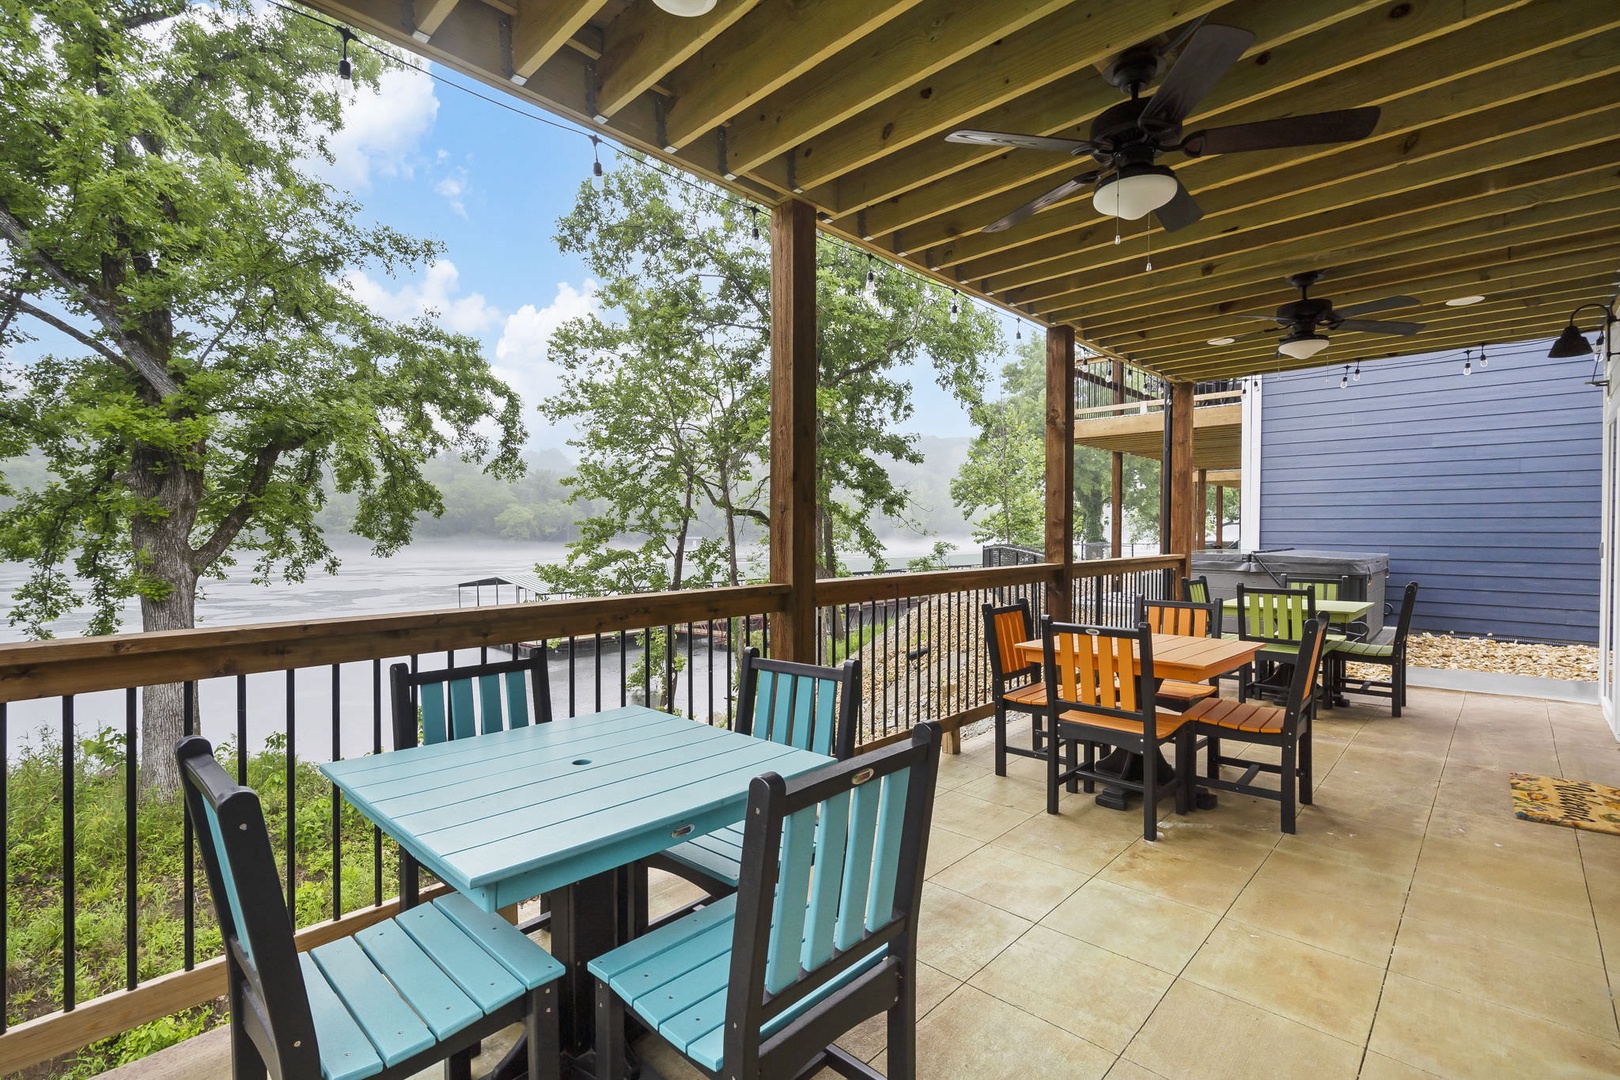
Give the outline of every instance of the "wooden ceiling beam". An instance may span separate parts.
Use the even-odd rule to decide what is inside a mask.
[[[1557,249],[1540,257],[1515,260],[1504,258],[1492,264],[1429,264],[1422,293],[1443,299],[1471,293],[1515,292],[1540,288],[1560,288],[1563,282],[1614,273],[1620,264],[1620,247],[1591,239],[1583,249],[1568,241],[1548,246]],[[1155,371],[1182,355],[1242,355],[1243,345],[1209,346],[1206,339],[1218,336],[1234,336],[1264,328],[1266,324],[1228,318],[1227,313],[1206,308],[1207,321],[1201,337],[1155,333],[1157,328],[1145,325],[1135,330],[1095,336],[1099,344]],[[1345,306],[1399,292],[1409,282],[1374,274],[1339,283],[1343,288],[1324,295]],[[1417,339],[1427,334],[1412,338],[1402,351],[1421,352],[1425,346]],[[1266,337],[1257,337],[1252,348],[1269,349]],[[1412,313],[1425,309],[1404,309]]]
[[[680,148],[715,129],[743,110],[918,5],[922,0],[762,0],[727,31],[667,75],[674,96],[666,121],[667,146]]]
[[[1501,137],[1486,139],[1461,151],[1406,159],[1407,144],[1367,148],[1354,166],[1346,160],[1336,176],[1323,172],[1320,164],[1309,167],[1311,177],[1331,177],[1335,182],[1324,190],[1314,190],[1315,184],[1304,185],[1308,189],[1288,195],[1288,177],[1264,178],[1266,182],[1211,198],[1211,213],[1207,219],[1211,234],[1312,217],[1329,210],[1375,200],[1454,177],[1495,172],[1524,157],[1540,157],[1612,142],[1616,111],[1612,108],[1517,133],[1510,128],[1511,117],[1502,117]],[[1087,319],[1105,317],[1117,307],[1104,289],[1078,304],[1034,306],[1045,314]],[[1245,192],[1272,204],[1255,211],[1236,203]],[[1090,244],[1076,246],[1076,262],[1086,259],[1089,249],[1107,243],[1100,236]],[[1022,302],[1018,290],[1008,290],[1003,294],[1014,303]],[[1620,93],[1620,76],[1615,76],[1615,90]],[[1230,215],[1224,222],[1218,215]]]
[[[1280,280],[1279,267],[1294,273],[1315,270],[1329,273],[1362,265],[1384,263],[1409,254],[1427,258],[1438,252],[1492,249],[1527,235],[1557,237],[1586,226],[1603,227],[1602,219],[1620,206],[1620,168],[1613,166],[1565,180],[1569,196],[1532,199],[1517,191],[1517,205],[1505,210],[1497,199],[1476,200],[1477,213],[1469,219],[1406,231],[1385,229],[1386,222],[1360,231],[1350,226],[1333,233],[1334,243],[1324,238],[1280,238],[1269,248],[1246,253],[1242,258],[1196,266],[1116,276],[1129,290],[1111,294],[1119,310],[1162,304],[1164,296],[1173,295],[1178,302],[1198,302],[1210,296],[1229,295]],[[1061,307],[1066,301],[1084,297],[1094,285],[1053,296],[1029,300]],[[1421,226],[1421,215],[1412,215],[1412,225]]]
[[[1303,112],[1354,105],[1370,85],[1379,88],[1380,98],[1359,104],[1379,104],[1383,112],[1376,135],[1362,142],[1271,153],[1223,155],[1183,162],[1176,169],[1205,210],[1205,220],[1192,227],[1201,235],[1212,234],[1211,208],[1255,205],[1253,198],[1235,200],[1228,188],[1251,188],[1259,179],[1280,173],[1333,177],[1346,167],[1341,163],[1374,148],[1393,151],[1388,160],[1400,161],[1489,139],[1499,116],[1511,120],[1515,101],[1538,102],[1543,123],[1559,119],[1549,94],[1620,68],[1620,9],[1610,9],[1604,33],[1588,36],[1561,22],[1538,29],[1516,25],[1526,9],[1519,9],[1473,29],[1482,39],[1472,49],[1512,58],[1460,78],[1447,77],[1445,38],[1390,57],[1376,64],[1377,81],[1342,78],[1288,95],[1288,111]],[[999,198],[986,200],[904,232],[909,251],[935,248],[939,265],[953,265],[1020,248],[1029,249],[1032,262],[1060,254],[1053,246],[1038,247],[1040,240],[1092,224],[1098,216],[1085,197],[1066,202],[1000,234],[977,232],[982,225],[1050,187],[1044,179]],[[1499,23],[1511,46],[1485,33]],[[1542,55],[1523,55],[1536,42],[1546,46]],[[1509,130],[1528,128],[1530,121],[1520,118]],[[1315,174],[1297,171],[1315,165]]]
[[[630,4],[604,30],[602,54],[597,65],[596,118],[603,121],[617,114],[639,95],[654,88],[662,78],[726,31],[757,4],[760,0],[720,0],[714,10],[699,19],[675,16],[648,2]]]
[[[411,28],[412,36],[419,42],[428,42],[457,4],[457,0],[423,0],[413,5],[415,25]]]
[[[770,94],[733,119],[726,138],[731,171],[747,172],[894,94],[896,86],[909,86],[979,54],[1010,34],[1022,41],[1017,32],[1058,12],[1062,23],[1073,23],[1073,13],[1063,11],[1075,0],[934,0],[909,11],[800,78]]]
[[[1589,268],[1571,278],[1567,268],[1526,279],[1523,287],[1494,293],[1483,303],[1465,308],[1449,308],[1438,302],[1373,317],[1421,322],[1426,329],[1399,342],[1405,352],[1425,352],[1428,340],[1472,326],[1480,332],[1479,343],[1493,340],[1487,329],[1516,321],[1527,322],[1551,320],[1548,311],[1566,314],[1576,305],[1570,301],[1577,297],[1590,296],[1594,284],[1606,276]],[[1180,357],[1203,351],[1234,356],[1269,355],[1284,333],[1279,329],[1274,336],[1261,334],[1228,346],[1207,347],[1205,342],[1166,344],[1137,354],[1143,363],[1173,367]],[[1386,349],[1394,343],[1389,336],[1373,335],[1369,339],[1359,332],[1323,332],[1335,343],[1329,351],[1338,356],[1341,343],[1356,346],[1380,344]],[[1546,333],[1556,335],[1557,325]]]
[[[958,126],[962,121],[1024,93],[1029,86],[1049,81],[1054,75],[1102,61],[1146,37],[1175,28],[1191,18],[1220,7],[1220,0],[1135,0],[1131,3],[1075,9],[1075,17],[1051,20],[1027,28],[980,54],[922,90],[903,89],[827,132],[805,141],[795,152],[795,174],[805,189],[825,184],[843,174],[917,142]]]
[[[1315,255],[1365,242],[1371,232],[1392,240],[1419,232],[1620,187],[1620,145],[1599,144],[1581,150],[1520,162],[1492,173],[1481,173],[1270,226],[1169,248],[1154,245],[1152,275],[1138,273],[1142,257],[1137,251],[1087,260],[1086,270],[1053,278],[1025,279],[1034,269],[992,276],[1001,291],[1015,290],[1029,303],[1106,286],[1117,302],[1131,295],[1194,284],[1262,266],[1276,266],[1276,247],[1307,248]]]
[[[520,0],[511,31],[512,68],[514,81],[525,81],[535,73],[544,62],[560,51],[604,4],[607,0]]]
[[[1213,314],[1270,309],[1277,305],[1264,302],[1282,288],[1279,284],[1288,274],[1308,269],[1328,269],[1332,280],[1342,280],[1373,271],[1382,271],[1399,282],[1413,280],[1404,268],[1502,255],[1524,241],[1524,234],[1506,230],[1506,236],[1495,233],[1464,237],[1426,249],[1420,247],[1405,258],[1375,254],[1330,266],[1297,266],[1285,261],[1289,252],[1278,248],[1276,264],[1233,281],[1217,281],[1206,287],[1140,295],[1131,302],[1118,303],[1096,298],[1095,293],[1084,294],[1080,304],[1048,306],[1048,313],[1058,318],[1083,318],[1089,333],[1105,334],[1116,328],[1128,328],[1145,319],[1162,326],[1166,310],[1184,314],[1206,308]],[[1582,221],[1548,220],[1530,236],[1562,241],[1584,241],[1592,238],[1580,236]],[[1302,250],[1297,257],[1306,262],[1312,261]]]
[[[1223,362],[1174,368],[1174,377],[1184,381],[1195,381],[1321,368],[1325,378],[1330,370],[1360,363],[1477,348],[1484,342],[1490,350],[1507,350],[1531,342],[1547,342],[1556,336],[1577,296],[1592,294],[1571,292],[1569,307],[1549,306],[1517,316],[1505,315],[1485,321],[1453,324],[1442,332],[1422,334],[1422,346],[1415,345],[1416,339],[1380,339],[1375,336],[1355,335],[1364,341],[1337,341],[1329,350],[1305,362],[1278,357],[1264,348]],[[1455,357],[1460,370],[1463,356]],[[1477,353],[1473,364],[1478,369]]]
[[[1382,55],[1458,29],[1525,0],[1494,0],[1485,6],[1450,0],[1422,4],[1403,17],[1392,18],[1388,3],[1351,5],[1264,3],[1255,0],[1221,9],[1214,18],[1255,31],[1257,43],[1217,86],[1192,119],[1199,127],[1226,120],[1238,109],[1253,111],[1266,99],[1335,74]],[[839,181],[838,203],[842,212],[866,205],[868,231],[879,236],[918,224],[964,206],[1042,182],[1048,187],[1081,168],[1065,156],[1034,151],[979,151],[941,141],[916,148],[901,162],[886,161]],[[1093,71],[1083,71],[1064,81],[1063,96],[1051,101],[1044,92],[1007,103],[996,116],[973,117],[965,126],[1067,136],[1082,135],[1095,115],[1123,98]],[[923,190],[889,190],[916,158],[932,174]],[[880,184],[864,174],[887,169],[892,178]]]

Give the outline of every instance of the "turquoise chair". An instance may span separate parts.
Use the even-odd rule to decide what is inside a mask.
[[[403,662],[390,666],[393,737],[396,750],[552,721],[552,709],[547,668],[542,650],[533,650],[523,659],[414,672]],[[420,866],[412,856],[400,851],[401,899],[406,906],[414,905],[419,894]]]
[[[175,752],[225,947],[229,994],[232,1071],[236,1080],[404,1080],[443,1060],[449,1076],[467,1076],[477,1042],[516,1022],[526,1025],[528,1076],[548,1080],[560,1074],[556,987],[564,966],[506,922],[454,893],[299,955],[258,795],[229,778],[204,737],[191,736],[178,743]]]
[[[845,1076],[877,1078],[879,1074],[832,1043],[867,1018],[887,1013],[888,1075],[893,1080],[914,1080],[917,1073],[915,944],[940,742],[939,726],[923,722],[907,742],[787,780],[770,773],[752,780],[746,812],[739,886],[736,893],[590,961],[589,970],[597,979],[596,1076],[601,1080],[622,1080],[626,1076],[625,1011],[709,1076],[763,1080],[792,1080],[826,1066]]]
[[[756,649],[748,648],[742,655],[739,699],[735,731],[847,761],[854,754],[858,732],[861,673],[858,659],[848,659],[840,667],[826,667],[760,658]],[[740,823],[691,840],[647,860],[648,865],[671,872],[702,887],[713,898],[735,891],[739,879],[743,829]]]

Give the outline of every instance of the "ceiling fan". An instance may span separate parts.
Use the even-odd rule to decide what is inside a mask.
[[[1176,42],[1134,46],[1113,60],[1104,74],[1108,81],[1129,94],[1131,99],[1108,108],[1093,121],[1087,140],[961,129],[945,137],[949,142],[1053,151],[1091,157],[1100,167],[1076,176],[985,227],[984,232],[1000,232],[1096,183],[1093,204],[1103,213],[1133,221],[1153,212],[1166,231],[1175,231],[1199,221],[1202,211],[1170,167],[1154,163],[1159,155],[1176,149],[1189,156],[1282,148],[1359,140],[1372,134],[1381,110],[1370,107],[1281,118],[1182,134],[1182,122],[1255,41],[1251,31],[1222,25],[1200,24]],[[1182,40],[1186,44],[1150,98],[1141,98],[1142,90],[1166,68],[1166,55]]]
[[[1418,300],[1403,294],[1335,309],[1330,299],[1308,297],[1308,290],[1325,276],[1319,270],[1290,275],[1286,282],[1300,290],[1300,299],[1284,304],[1273,314],[1239,314],[1237,318],[1272,321],[1289,333],[1278,343],[1278,354],[1302,360],[1315,356],[1329,345],[1330,339],[1317,330],[1350,331],[1402,335],[1416,334],[1424,329],[1424,324],[1409,322],[1387,322],[1362,319],[1357,316],[1419,304]]]

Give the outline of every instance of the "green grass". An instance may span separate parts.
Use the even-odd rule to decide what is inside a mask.
[[[61,1008],[63,989],[63,752],[58,743],[25,750],[10,766],[7,777],[7,1020],[10,1025]],[[122,734],[104,733],[73,748],[76,999],[81,1002],[126,986],[126,870],[125,749]],[[179,797],[140,798],[136,805],[136,962],[139,981],[182,969],[184,962],[184,874],[183,821]],[[294,765],[295,924],[302,927],[333,916],[332,787],[311,763]],[[24,1074],[30,1080],[86,1077],[139,1058],[211,1027],[224,1018],[215,1002],[149,1023]],[[346,912],[373,903],[373,828],[352,806],[340,805],[342,906]],[[277,861],[285,877],[288,788],[285,744],[276,739],[247,761],[248,784],[260,793]],[[200,860],[196,861],[195,958],[199,963],[220,955],[221,941]],[[397,878],[397,849],[384,841],[384,894],[392,896]],[[217,756],[233,774],[238,765],[233,747],[220,746]]]

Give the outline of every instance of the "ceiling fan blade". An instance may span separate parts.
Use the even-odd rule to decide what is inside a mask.
[[[1402,295],[1347,306],[1333,310],[1334,318],[1352,318],[1381,311],[1418,305],[1419,301],[1411,297]]]
[[[1353,331],[1399,335],[1412,335],[1424,330],[1425,324],[1406,322],[1388,322],[1353,319],[1344,319],[1333,324],[1332,329],[1336,331]]]
[[[1031,135],[965,129],[953,132],[945,137],[945,141],[953,143],[1033,149],[1077,154],[1089,152],[1093,144],[1083,140],[1065,139]]]
[[[1380,110],[1375,107],[1354,109],[1289,117],[1194,132],[1183,140],[1182,149],[1191,156],[1285,148],[1308,145],[1355,141],[1368,137],[1379,122]]]
[[[1254,41],[1254,35],[1249,31],[1234,27],[1206,24],[1197,29],[1141,114],[1140,122],[1161,121],[1179,124],[1238,60]]]
[[[1099,174],[1094,172],[1079,175],[1036,198],[987,226],[982,231],[988,233],[1004,231],[1046,208],[1072,196],[1092,183]]]
[[[1168,232],[1173,232],[1194,224],[1204,215],[1202,210],[1183,184],[1178,180],[1177,192],[1171,200],[1155,212],[1160,225]]]

